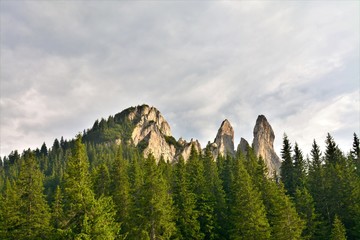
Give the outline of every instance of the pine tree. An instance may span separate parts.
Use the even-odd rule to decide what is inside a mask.
[[[265,209],[259,193],[254,186],[249,175],[245,169],[242,158],[239,159],[235,160],[234,171],[234,179],[231,188],[232,191],[230,203],[230,217],[232,225],[230,232],[230,239],[270,239],[270,227],[266,215]]]
[[[111,189],[111,194],[114,200],[116,212],[116,218],[117,222],[121,223],[121,232],[120,230],[121,235],[125,236],[129,234],[130,228],[130,211],[131,205],[130,184],[128,174],[128,163],[123,157],[122,145],[120,145],[117,151],[116,157],[112,167],[111,180],[112,178]]]
[[[268,180],[263,185],[264,189],[262,192],[262,197],[266,210],[267,214],[267,218],[269,222],[271,229],[271,239],[278,240],[301,239],[301,235],[304,228],[304,223],[298,215],[294,206],[290,199],[286,194],[282,184],[278,185],[272,181]]]
[[[2,195],[0,195],[0,239],[18,239],[20,234],[22,230],[20,227],[21,222],[20,205],[20,197],[14,188],[16,188],[10,183],[9,179],[6,179],[4,189]]]
[[[197,219],[198,217],[198,211],[195,210],[196,204],[195,194],[190,191],[188,176],[187,177],[185,162],[181,155],[177,163],[174,167],[173,184],[173,194],[174,204],[176,215],[176,227],[178,231],[176,238],[179,239],[202,239],[203,235],[200,233],[200,225]]]
[[[144,164],[144,184],[140,187],[138,192],[135,195],[134,201],[135,201],[133,213],[136,218],[133,221],[134,225],[133,232],[129,238],[132,239],[148,239],[152,240],[159,239],[170,239],[175,232],[174,212],[173,207],[172,199],[169,193],[169,187],[156,165],[154,157],[150,153]]]
[[[294,168],[291,153],[291,145],[286,134],[284,134],[283,141],[283,147],[281,151],[281,156],[283,161],[280,168],[281,175],[281,179],[283,183],[285,188],[290,195],[293,196],[295,192],[294,183]]]
[[[205,153],[202,159],[204,168],[204,178],[206,183],[205,188],[205,193],[207,201],[208,209],[212,209],[210,210],[213,211],[213,216],[212,218],[214,222],[213,228],[214,238],[224,238],[227,234],[225,230],[226,226],[226,210],[225,193],[222,187],[222,183],[218,173],[217,166],[214,160],[213,156],[209,147],[205,148]]]
[[[314,239],[315,237],[315,233],[318,227],[317,214],[316,216],[314,203],[312,197],[308,191],[305,187],[302,188],[297,188],[294,197],[296,209],[300,217],[305,223],[305,227],[302,234],[304,240],[305,239]]]
[[[356,134],[357,133],[354,133],[353,142],[353,147],[351,151],[351,156],[354,162],[355,168],[356,166],[356,171],[359,177],[360,175],[360,146],[359,139]]]
[[[114,220],[115,211],[113,209],[113,204],[110,197],[100,197],[97,201],[92,190],[90,174],[89,173],[89,164],[86,153],[85,146],[82,142],[81,136],[78,136],[74,143],[71,156],[68,160],[65,174],[64,185],[64,204],[66,221],[65,224],[65,228],[69,233],[69,238],[88,238],[92,237],[92,239],[114,239],[119,229],[119,227]]]
[[[293,157],[294,161],[293,170],[293,186],[296,192],[297,187],[298,188],[303,188],[305,185],[306,171],[305,160],[304,160],[302,152],[299,147],[297,143],[295,143],[294,150],[294,155]]]
[[[35,159],[35,156],[30,152],[26,152],[20,170],[16,186],[16,190],[20,197],[20,207],[21,221],[20,225],[22,238],[33,239],[42,238],[46,237],[49,231],[50,215],[48,206],[43,193],[44,189],[43,184],[43,176]]]
[[[331,232],[331,240],[346,240],[346,231],[344,226],[341,221],[338,217],[339,216],[335,216]]]
[[[98,198],[102,195],[107,196],[109,196],[110,186],[110,176],[108,168],[106,165],[107,164],[102,163],[93,171],[94,177],[94,192],[96,196],[96,198]]]

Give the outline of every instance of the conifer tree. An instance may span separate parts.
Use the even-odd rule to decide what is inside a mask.
[[[302,233],[303,240],[304,239],[314,239],[315,237],[315,233],[318,227],[317,215],[315,212],[315,208],[312,196],[310,194],[306,188],[302,187],[303,188],[297,188],[295,194],[294,198],[296,209],[300,217],[305,223],[305,227]]]
[[[34,155],[30,152],[26,152],[20,170],[16,186],[16,190],[20,198],[20,211],[21,221],[20,225],[21,231],[21,238],[34,239],[46,237],[49,231],[50,216],[49,207],[46,202],[44,194],[43,179],[44,177],[39,168]]]
[[[353,160],[358,176],[360,176],[360,146],[359,139],[356,134],[357,133],[354,133],[353,142],[353,147],[351,151],[351,156]]]
[[[134,213],[135,215],[133,232],[129,238],[134,239],[148,239],[152,240],[159,239],[170,239],[175,232],[174,212],[172,199],[169,193],[169,186],[168,186],[156,165],[154,157],[150,154],[144,163],[144,183],[135,196],[135,206]]]
[[[305,160],[304,160],[302,152],[299,147],[297,143],[295,142],[294,150],[293,163],[294,161],[293,170],[293,186],[296,192],[297,187],[298,188],[303,188],[305,185],[306,171]]]
[[[204,155],[202,161],[203,161],[204,171],[204,178],[206,183],[205,188],[205,198],[207,201],[208,209],[213,212],[213,223],[214,231],[213,229],[214,238],[224,238],[227,234],[225,230],[226,226],[226,210],[225,193],[222,187],[222,183],[218,173],[217,166],[215,162],[212,154],[209,147],[206,147]]]
[[[259,193],[254,186],[249,175],[246,170],[243,164],[243,158],[241,158],[234,161],[234,177],[231,189],[232,191],[230,205],[230,216],[232,227],[230,230],[230,239],[270,239],[270,227],[266,215],[265,209]]]
[[[187,176],[185,162],[181,155],[177,163],[174,167],[173,184],[173,194],[174,204],[176,216],[176,227],[178,231],[176,238],[179,239],[201,239],[204,237],[200,232],[200,225],[197,219],[198,217],[198,212],[195,208],[196,204],[195,194],[190,191],[189,185],[189,181]]]
[[[93,169],[94,181],[94,192],[96,196],[96,198],[98,198],[102,195],[107,196],[109,196],[110,186],[110,176],[108,168],[106,165],[107,164],[101,163],[94,171]]]
[[[70,238],[75,238],[109,239],[114,239],[120,227],[114,222],[115,212],[113,209],[113,203],[110,197],[101,196],[97,201],[92,190],[90,174],[89,173],[89,165],[85,149],[85,145],[81,143],[82,139],[79,135],[74,143],[71,156],[68,160],[65,174],[64,185],[64,200],[65,216],[66,220],[65,224],[65,228],[68,232]]]
[[[283,146],[281,152],[281,156],[283,161],[280,168],[281,175],[281,179],[288,194],[292,195],[293,196],[295,192],[294,183],[294,168],[291,154],[292,148],[291,150],[291,145],[286,134],[284,134],[283,141]]]
[[[333,240],[346,240],[346,230],[340,219],[339,219],[337,215],[336,215],[334,219],[334,221],[332,226],[331,235],[330,239]]]
[[[14,188],[16,188],[10,183],[9,179],[6,179],[4,189],[2,195],[0,195],[0,239],[18,239],[22,230],[20,227],[21,222],[20,205],[20,197]]]
[[[216,220],[214,216],[214,210],[213,201],[208,197],[210,196],[205,178],[203,161],[200,158],[194,146],[192,146],[190,156],[186,165],[191,188],[191,192],[195,194],[196,200],[196,209],[199,213],[199,219],[201,232],[204,236],[205,239],[215,239],[215,233],[214,231]]]
[[[112,178],[111,189],[111,194],[114,200],[116,212],[116,218],[117,222],[121,223],[121,230],[120,232],[123,237],[129,234],[130,228],[130,211],[131,205],[130,184],[128,174],[128,163],[123,157],[122,146],[120,145],[117,151],[116,157],[112,167],[111,180]]]
[[[276,240],[301,239],[301,235],[304,228],[304,223],[299,217],[293,204],[290,199],[286,194],[282,184],[278,185],[274,181],[267,180],[264,184],[264,189],[262,192],[262,199],[263,199],[267,214],[267,218],[269,222],[271,229],[271,239]]]

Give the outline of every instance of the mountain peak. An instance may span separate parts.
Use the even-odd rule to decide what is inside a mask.
[[[253,132],[254,137],[252,145],[254,150],[257,155],[262,157],[269,171],[269,175],[272,175],[274,171],[278,173],[280,168],[281,163],[280,159],[277,155],[274,150],[273,144],[275,137],[274,131],[264,115],[259,115],[256,122]]]
[[[233,156],[235,154],[234,151],[234,132],[233,128],[230,123],[226,118],[222,123],[218,131],[215,139],[214,140],[214,144],[211,145],[216,149],[213,149],[213,153],[215,158],[220,155],[222,156],[231,155]]]

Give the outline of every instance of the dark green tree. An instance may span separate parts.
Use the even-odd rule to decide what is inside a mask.
[[[281,175],[281,179],[288,194],[292,195],[293,196],[295,192],[294,183],[294,167],[292,159],[292,148],[290,143],[286,134],[284,134],[283,141],[283,146],[281,152],[281,156],[283,161],[280,168]]]
[[[231,188],[232,191],[230,203],[230,217],[232,226],[230,230],[230,239],[270,239],[270,234],[271,230],[266,216],[266,212],[260,194],[254,186],[249,175],[246,170],[243,163],[244,162],[243,158],[235,159],[234,166],[234,179]]]
[[[94,170],[93,171],[93,175],[94,175],[93,179],[94,185],[93,183],[94,191],[96,198],[98,198],[102,195],[107,196],[109,196],[110,186],[110,181],[111,183],[109,171],[107,166],[105,165],[107,164],[102,163]]]
[[[195,210],[196,204],[195,194],[190,191],[189,180],[187,175],[185,163],[184,159],[181,155],[177,163],[174,167],[173,182],[173,194],[174,204],[176,216],[176,224],[177,232],[176,239],[203,239],[203,236],[200,232],[200,225],[197,219],[198,217],[198,211]]]
[[[35,156],[30,152],[26,152],[20,170],[19,176],[16,182],[16,190],[20,198],[19,211],[20,209],[20,227],[21,231],[18,237],[22,239],[33,239],[44,238],[48,235],[50,227],[50,212],[43,193],[44,189],[43,184],[43,176],[35,159]]]
[[[315,234],[315,233],[318,228],[318,220],[317,215],[315,212],[315,207],[314,202],[312,197],[308,191],[305,187],[301,188],[297,188],[295,194],[294,198],[296,209],[300,217],[305,223],[305,227],[302,233],[303,240],[304,239],[315,239],[317,238]]]
[[[172,199],[169,193],[169,187],[158,168],[155,162],[155,158],[150,154],[144,163],[144,182],[135,195],[134,202],[135,200],[133,214],[134,214],[132,234],[128,237],[131,239],[148,239],[152,240],[159,239],[170,239],[175,233],[175,219]]]
[[[21,217],[20,208],[19,209],[20,203],[20,197],[17,192],[14,188],[17,188],[10,183],[9,179],[6,179],[4,189],[0,198],[0,239],[18,239],[22,230],[20,226],[22,221]]]
[[[120,145],[117,151],[116,157],[112,167],[111,177],[112,181],[111,186],[111,190],[110,192],[113,197],[115,205],[116,213],[116,218],[117,222],[121,223],[121,230],[120,232],[122,236],[128,235],[130,231],[130,222],[131,218],[130,213],[131,204],[130,185],[128,174],[128,167],[129,169],[128,161],[123,158],[122,146]]]

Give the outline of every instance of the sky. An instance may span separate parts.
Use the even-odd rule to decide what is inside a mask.
[[[253,129],[258,115],[262,114],[266,116],[275,133],[274,149],[280,154],[283,134],[286,133],[293,144],[297,142],[305,155],[309,153],[313,139],[317,141],[324,151],[326,134],[330,133],[343,151],[348,152],[352,145],[353,133],[360,133],[360,98],[359,1],[60,1],[14,1],[0,0],[0,51],[0,156],[8,155],[12,150],[35,149],[45,142],[50,148],[55,138],[71,139],[78,133],[91,127],[96,119],[106,118],[119,112],[128,107],[145,103],[156,107],[169,123],[175,138],[199,139],[203,146],[214,139],[222,121],[228,119],[235,130],[235,148],[242,137],[251,142]]]

